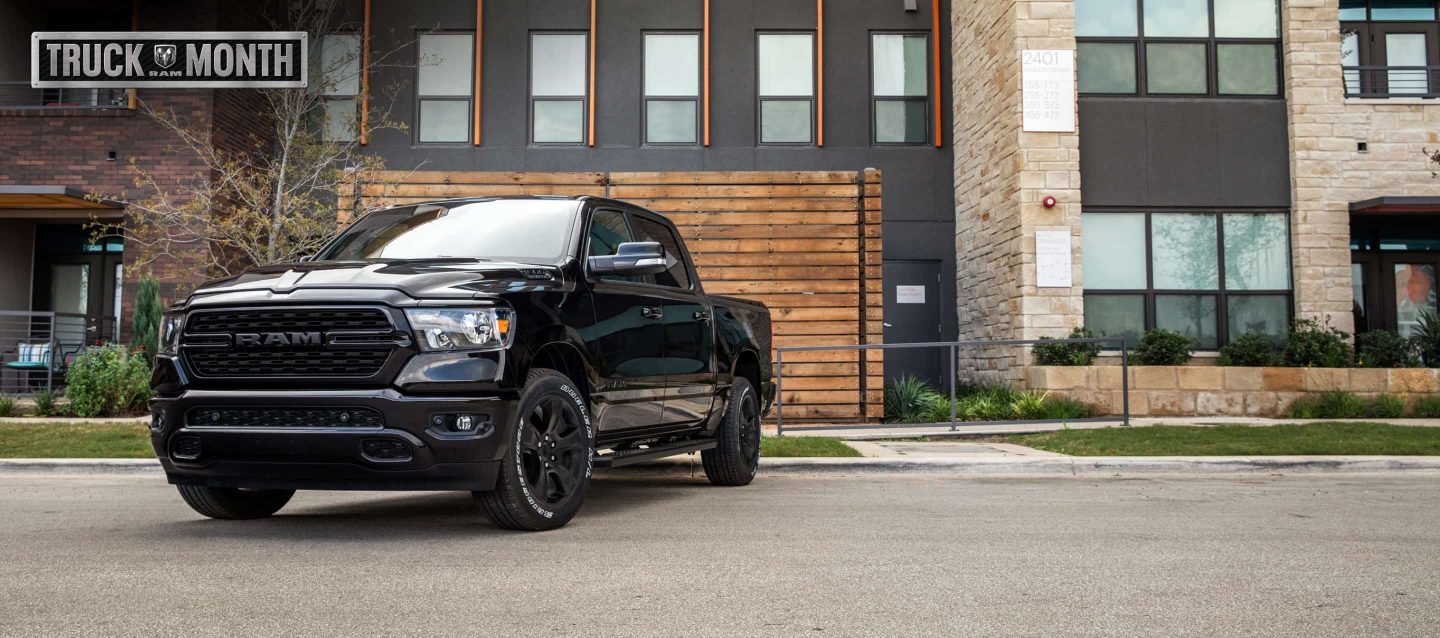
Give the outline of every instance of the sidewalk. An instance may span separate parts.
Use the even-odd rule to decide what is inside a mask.
[[[832,428],[822,424],[787,425],[784,436],[820,436],[840,438],[848,442],[885,440],[955,438],[959,439],[1003,435],[1025,434],[1065,430],[1097,429],[1123,426],[1119,418],[1112,421],[1104,421],[1069,423],[985,424],[961,424],[953,432],[948,425],[933,427],[887,427],[880,425],[873,428],[853,429],[849,426]],[[1247,425],[1259,427],[1286,424],[1301,424],[1335,422],[1339,421],[1373,423],[1407,426],[1440,427],[1440,419],[1387,419],[1367,418],[1345,419],[1280,419],[1236,416],[1192,417],[1177,416],[1173,417],[1132,417],[1130,427],[1166,425],[1212,426],[1221,425]],[[773,424],[767,424],[762,433],[773,436],[777,433]]]

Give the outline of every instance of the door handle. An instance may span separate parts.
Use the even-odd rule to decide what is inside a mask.
[[[648,319],[658,319],[663,318],[663,309],[659,307],[642,307],[641,312],[642,316]]]
[[[711,319],[710,313],[705,311],[695,311],[693,314],[694,321],[695,320],[702,323],[707,322]]]

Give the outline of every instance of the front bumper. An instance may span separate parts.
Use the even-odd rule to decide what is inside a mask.
[[[256,489],[448,490],[492,490],[512,429],[502,425],[514,422],[515,397],[499,396],[469,398],[413,396],[387,390],[295,391],[233,391],[189,390],[175,397],[152,399],[151,441],[171,483]],[[337,412],[379,414],[362,425],[341,426],[333,422],[307,422],[308,415]],[[447,426],[456,415],[471,415],[474,425],[470,432],[456,432]],[[209,418],[222,411],[226,418]]]

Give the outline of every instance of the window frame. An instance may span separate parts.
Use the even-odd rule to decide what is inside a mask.
[[[933,88],[929,80],[934,72],[930,53],[932,44],[930,31],[891,29],[869,30],[867,37],[867,53],[869,60],[867,92],[870,98],[870,133],[872,146],[926,146],[930,144],[934,134],[932,121],[934,105],[932,96]],[[925,93],[924,97],[906,96],[875,96],[876,66],[874,47],[875,37],[881,35],[919,36],[924,38],[927,55],[923,56],[925,68]],[[915,142],[883,142],[878,140],[878,105],[880,101],[905,103],[921,101],[925,104],[925,114],[924,118],[926,130],[923,141]]]
[[[323,57],[324,39],[333,36],[352,36],[356,38],[357,69],[363,75],[364,69],[363,50],[364,44],[362,32],[346,29],[326,33],[320,36],[315,56],[316,64],[321,66],[315,76],[321,81],[315,94],[321,104],[323,124],[320,131],[322,141],[346,144],[357,142],[363,135],[358,130],[360,113],[357,99],[362,89],[359,76],[356,77],[356,93],[331,92],[327,90]],[[329,103],[347,101],[352,103],[352,111],[357,129],[351,131],[356,134],[346,139],[333,138],[329,136]]]
[[[461,146],[468,145],[473,135],[473,118],[466,116],[466,132],[463,140],[453,141],[422,141],[420,136],[422,127],[421,111],[423,102],[465,102],[467,106],[467,113],[473,112],[475,93],[474,66],[474,57],[476,42],[476,35],[474,29],[440,29],[436,30],[417,30],[415,42],[416,58],[416,66],[414,74],[414,86],[412,143],[417,146]],[[470,87],[467,96],[449,95],[426,96],[421,94],[419,78],[421,66],[419,62],[420,54],[420,38],[428,35],[470,35],[470,63],[472,67],[467,79]]]
[[[754,105],[755,137],[756,146],[805,147],[817,147],[817,115],[816,111],[818,88],[818,38],[817,31],[813,29],[763,29],[756,30],[753,42],[755,55],[753,73],[756,100]],[[809,96],[762,95],[761,91],[760,38],[767,35],[809,35],[811,47],[811,86]],[[807,102],[809,107],[809,141],[799,142],[764,142],[763,137],[763,106],[766,101],[783,102]]]
[[[1366,1],[1366,21],[1340,21],[1342,47],[1345,33],[1356,34],[1358,66],[1347,66],[1342,62],[1342,79],[1346,98],[1382,99],[1397,98],[1440,98],[1440,7],[1440,3],[1434,3],[1437,18],[1430,20],[1374,20],[1370,18],[1371,2]],[[1384,36],[1389,33],[1408,33],[1423,33],[1426,40],[1426,65],[1427,91],[1420,93],[1392,93],[1389,88],[1389,66]],[[1343,76],[1351,72],[1356,73],[1357,93],[1350,93],[1349,79]],[[1414,67],[1400,66],[1401,70]]]
[[[526,43],[527,89],[527,140],[529,145],[540,147],[584,147],[589,134],[589,120],[587,116],[590,98],[588,84],[585,85],[583,94],[576,96],[538,96],[534,95],[535,81],[535,67],[533,58],[534,40],[537,35],[545,36],[562,35],[578,35],[584,37],[584,64],[581,75],[588,78],[592,61],[590,53],[590,31],[583,29],[538,29],[528,31]],[[575,102],[581,102],[581,122],[579,141],[544,142],[535,140],[535,107],[538,102]]]
[[[1082,215],[1127,214],[1144,214],[1144,241],[1145,285],[1143,289],[1113,289],[1084,287],[1083,297],[1098,296],[1143,296],[1144,331],[1156,329],[1156,296],[1184,296],[1213,297],[1216,302],[1216,332],[1217,346],[1213,348],[1196,347],[1196,351],[1213,352],[1230,343],[1229,319],[1230,299],[1236,297],[1281,297],[1285,299],[1286,314],[1283,324],[1288,327],[1294,319],[1294,241],[1288,238],[1286,256],[1288,289],[1227,290],[1225,254],[1225,229],[1224,216],[1228,214],[1253,214],[1284,215],[1287,229],[1293,224],[1293,212],[1287,209],[1245,208],[1241,209],[1151,208],[1116,208],[1082,210]],[[1154,281],[1154,253],[1152,220],[1154,214],[1205,214],[1215,218],[1216,233],[1217,287],[1204,289],[1156,289]]]
[[[641,31],[640,79],[641,117],[641,146],[678,147],[690,147],[699,146],[702,141],[702,117],[701,112],[705,89],[703,78],[704,57],[703,52],[703,33],[698,30],[674,29],[646,29]],[[696,75],[696,94],[692,96],[650,96],[647,91],[646,81],[647,75],[647,37],[651,35],[684,35],[696,37],[697,56]],[[694,141],[686,142],[653,142],[649,140],[649,106],[651,102],[689,102],[695,105]]]
[[[1136,36],[1075,36],[1076,43],[1095,43],[1128,44],[1135,48],[1135,93],[1077,92],[1080,97],[1125,98],[1157,97],[1162,98],[1211,98],[1277,100],[1284,100],[1284,55],[1280,30],[1284,24],[1282,7],[1284,0],[1277,0],[1275,4],[1277,32],[1273,38],[1235,37],[1218,37],[1215,31],[1215,0],[1207,0],[1207,37],[1147,36],[1145,32],[1144,0],[1134,0],[1136,4]],[[1148,85],[1148,64],[1146,48],[1148,43],[1191,44],[1204,44],[1206,65],[1206,93],[1150,93]],[[1242,94],[1221,93],[1219,89],[1218,66],[1218,44],[1252,44],[1271,45],[1275,52],[1276,90],[1274,94]]]

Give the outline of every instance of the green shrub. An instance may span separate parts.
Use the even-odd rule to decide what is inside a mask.
[[[929,409],[932,398],[938,396],[925,381],[911,375],[905,375],[896,379],[886,386],[884,392],[884,400],[885,420],[893,422],[907,423],[922,422],[919,417]]]
[[[1348,334],[1327,325],[1323,325],[1312,319],[1299,319],[1292,324],[1283,357],[1286,365],[1301,367],[1316,367],[1339,368],[1349,367],[1353,359],[1353,352],[1348,342]]]
[[[144,412],[150,395],[149,382],[150,365],[141,353],[132,354],[119,344],[108,344],[101,347],[85,349],[67,371],[67,390],[73,414],[79,417],[111,416]]]
[[[1421,360],[1418,343],[1400,336],[1397,332],[1385,330],[1374,330],[1356,336],[1356,363],[1357,367],[1378,368],[1407,368],[1421,366]]]
[[[1100,344],[1091,343],[1049,343],[1034,345],[1033,351],[1037,364],[1051,366],[1086,366],[1092,363],[1101,350]],[[1072,330],[1068,338],[1074,339],[1081,338],[1093,338],[1092,334],[1086,328],[1077,327]],[[1049,337],[1042,337],[1041,341],[1051,341]]]
[[[1308,396],[1302,396],[1295,399],[1288,407],[1286,411],[1287,417],[1295,419],[1315,419],[1322,418],[1320,400],[1314,397]]]
[[[138,280],[133,321],[133,346],[137,349],[143,351],[146,361],[153,363],[157,349],[159,325],[162,319],[163,310],[157,280],[146,275]]]
[[[1132,354],[1132,361],[1138,365],[1184,365],[1190,361],[1196,343],[1194,339],[1170,330],[1155,328],[1146,332]]]
[[[1413,402],[1412,409],[1412,415],[1418,418],[1440,418],[1440,396],[1426,396],[1418,398]]]
[[[1333,419],[1344,419],[1359,418],[1366,415],[1368,406],[1366,401],[1350,392],[1338,391],[1331,391],[1320,395],[1320,418]]]
[[[0,394],[0,417],[7,417],[16,416],[18,412],[18,404],[15,398],[6,395]]]
[[[1405,412],[1405,400],[1397,395],[1379,395],[1370,401],[1367,407],[1366,416],[1372,418],[1382,418],[1391,419],[1403,417]]]
[[[1417,333],[1414,338],[1424,365],[1430,367],[1440,367],[1440,319],[1433,313],[1425,312],[1420,314]]]
[[[1050,420],[1061,420],[1087,418],[1095,415],[1095,410],[1088,405],[1076,399],[1063,397],[1051,397],[1046,400],[1044,408],[1040,418]]]
[[[51,390],[40,390],[31,395],[34,402],[33,416],[42,417],[50,417],[58,415],[58,405],[59,393]]]
[[[1020,392],[1011,402],[1011,411],[1015,419],[1027,420],[1044,419],[1047,400],[1050,400],[1049,393],[1030,392]]]
[[[1220,348],[1219,355],[1219,363],[1223,366],[1245,366],[1256,367],[1281,365],[1283,360],[1280,352],[1269,337],[1261,334],[1253,333],[1247,333],[1237,337],[1230,343]]]

